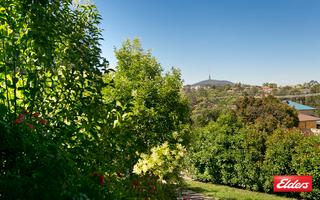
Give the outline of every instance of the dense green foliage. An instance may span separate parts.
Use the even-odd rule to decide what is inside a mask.
[[[105,88],[103,92],[105,101],[109,104],[116,103],[121,109],[114,125],[114,134],[111,139],[116,141],[115,155],[117,155],[114,162],[119,163],[117,167],[121,172],[131,171],[134,165],[137,161],[141,153],[149,153],[152,147],[158,146],[166,142],[173,144],[177,142],[182,142],[184,134],[185,126],[189,121],[189,112],[186,99],[182,97],[181,92],[182,85],[179,71],[173,69],[171,73],[162,75],[162,69],[160,65],[152,55],[150,51],[146,52],[142,49],[139,41],[136,39],[132,41],[126,41],[120,49],[116,50],[116,55],[118,62],[116,69],[116,73],[110,73],[105,79],[112,79],[113,83],[113,87]]]
[[[221,113],[216,120],[211,121],[207,125],[195,127],[192,135],[193,139],[188,150],[188,157],[186,161],[189,165],[189,174],[199,180],[206,181],[258,191],[273,192],[273,175],[313,175],[313,180],[319,180],[319,176],[320,158],[318,154],[320,141],[318,136],[304,136],[300,130],[292,128],[297,124],[297,114],[285,104],[274,98],[270,97],[259,99],[245,97],[235,101],[234,111],[230,110],[229,112]],[[313,199],[319,198],[319,192],[316,185],[312,193],[301,194],[302,197]]]
[[[204,126],[210,122],[210,121],[214,121],[218,118],[220,114],[228,110],[230,110],[235,99],[229,92],[231,86],[227,85],[223,87],[201,88],[197,90],[186,90],[186,96],[188,97],[191,109],[192,109],[192,122],[194,126]]]
[[[99,41],[101,31],[98,27],[100,17],[94,5],[73,3],[69,0],[47,0],[41,1],[9,0],[0,2],[0,53],[0,137],[1,161],[0,198],[7,199],[125,199],[131,198],[168,199],[173,198],[174,192],[172,185],[160,182],[178,176],[176,157],[183,148],[179,143],[183,142],[189,113],[186,101],[181,94],[182,85],[179,72],[175,70],[163,76],[161,67],[152,56],[150,52],[145,53],[135,40],[133,44],[128,41],[116,52],[118,61],[117,73],[106,69],[107,63],[100,55]],[[154,149],[165,144],[177,150],[176,154],[171,156],[170,162],[162,161],[167,168],[165,172],[156,174],[153,168],[144,173],[134,174],[133,169],[137,162]],[[164,175],[157,178],[158,174]]]
[[[247,124],[254,124],[260,129],[262,129],[268,132],[271,132],[278,127],[290,128],[298,126],[298,122],[297,111],[290,107],[286,104],[275,98],[271,96],[260,98],[249,97],[245,96],[245,97],[239,99],[235,102],[236,107],[235,111],[240,118]]]
[[[320,194],[319,187],[320,178],[319,137],[305,137],[294,128],[297,124],[297,112],[273,97],[252,98],[245,95],[263,95],[259,87],[239,84],[193,91],[182,92],[182,82],[179,70],[174,68],[166,74],[150,51],[145,51],[137,39],[125,41],[120,49],[116,49],[117,66],[115,70],[107,69],[107,62],[101,55],[100,44],[101,30],[97,27],[101,19],[94,5],[86,3],[76,3],[69,0],[8,0],[0,2],[0,145],[1,158],[0,198],[7,199],[175,199],[175,184],[180,183],[179,174],[183,167],[181,160],[185,157],[187,145],[187,162],[190,172],[199,179],[249,189],[269,192],[272,188],[271,177],[276,174],[311,174],[314,178],[314,192],[300,195],[304,197],[318,199]],[[274,84],[267,84],[274,93],[301,93],[307,86],[292,88],[278,87]],[[310,92],[319,92],[319,82],[309,82]],[[307,99],[312,106],[320,107],[318,96]],[[190,121],[193,129],[191,136],[189,129]],[[191,122],[189,108],[193,109]]]
[[[148,174],[153,176],[157,176],[160,181],[164,180],[171,183],[178,181],[177,177],[180,167],[180,159],[178,155],[184,151],[181,145],[187,141],[188,137],[187,123],[189,122],[189,110],[186,99],[181,95],[182,85],[179,71],[174,69],[169,73],[163,74],[161,66],[152,55],[150,51],[145,51],[142,49],[139,41],[136,39],[132,41],[127,40],[120,49],[116,50],[117,63],[116,72],[107,74],[105,77],[106,82],[112,79],[112,86],[104,88],[103,93],[104,102],[107,104],[114,104],[118,108],[113,121],[112,128],[108,130],[109,134],[106,136],[112,147],[112,162],[108,165],[113,167],[114,172],[120,173],[129,178],[135,175],[132,173],[141,174]],[[168,151],[178,151],[175,155],[162,153]],[[136,165],[136,170],[140,166],[145,170],[139,170],[133,171]],[[146,190],[145,195],[155,195]]]
[[[1,130],[1,193],[4,198],[37,198],[39,194],[43,194],[43,198],[63,198],[87,196],[99,194],[100,186],[93,186],[90,175],[96,168],[93,164],[98,158],[92,155],[97,149],[97,143],[92,141],[98,137],[100,126],[96,118],[102,118],[92,108],[100,111],[102,101],[100,91],[104,84],[102,80],[102,74],[99,69],[106,65],[100,55],[99,41],[100,31],[97,27],[99,16],[93,5],[74,5],[71,9],[71,1],[12,1],[1,1],[0,8],[1,53],[0,62]]]

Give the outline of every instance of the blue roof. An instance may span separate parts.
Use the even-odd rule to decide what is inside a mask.
[[[296,109],[297,110],[316,110],[316,108],[315,108],[301,104],[291,101],[287,101],[288,105]]]

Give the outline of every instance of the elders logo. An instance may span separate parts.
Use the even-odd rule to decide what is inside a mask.
[[[274,176],[274,192],[312,192],[312,176]]]

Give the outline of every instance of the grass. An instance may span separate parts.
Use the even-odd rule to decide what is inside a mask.
[[[288,200],[291,198],[287,198],[265,193],[256,192],[240,189],[235,188],[227,186],[208,183],[204,183],[196,181],[189,180],[185,180],[186,185],[185,187],[195,192],[200,193],[206,196],[211,197],[215,199],[228,200]]]

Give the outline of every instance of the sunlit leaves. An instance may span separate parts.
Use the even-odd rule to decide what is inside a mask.
[[[104,113],[110,108],[102,104],[100,89],[106,85],[102,80],[102,74],[99,69],[106,68],[106,61],[100,55],[101,51],[99,46],[100,32],[98,25],[101,19],[94,5],[88,4],[80,4],[72,6],[70,0],[54,1],[5,0],[0,2],[0,105],[5,108],[1,110],[0,122],[4,122],[11,129],[1,129],[1,134],[8,132],[8,135],[0,135],[3,139],[10,138],[14,135],[19,141],[13,139],[8,142],[4,141],[2,152],[13,151],[15,153],[5,154],[5,160],[9,160],[17,154],[21,154],[20,146],[27,146],[31,153],[16,158],[19,163],[13,163],[11,168],[6,169],[6,174],[12,173],[21,178],[21,184],[30,175],[23,170],[35,167],[35,172],[31,175],[35,180],[45,174],[48,167],[43,169],[32,166],[33,163],[38,164],[42,162],[50,163],[52,157],[38,156],[46,151],[50,155],[56,155],[58,151],[62,160],[69,160],[65,168],[59,166],[57,169],[67,181],[57,183],[60,179],[55,182],[56,187],[48,181],[48,188],[60,188],[60,192],[55,190],[54,197],[58,198],[64,191],[60,187],[66,187],[71,185],[74,189],[81,186],[71,183],[80,177],[87,180],[86,174],[98,166],[94,164],[99,156],[94,153],[99,150],[97,138],[101,131],[101,123]],[[30,186],[31,196],[37,193],[37,187],[42,186],[39,182],[35,181]],[[63,174],[68,166],[74,166],[71,174]],[[49,180],[55,175],[47,174]],[[46,145],[50,145],[50,149],[46,149]],[[36,118],[32,113],[38,113]],[[33,134],[28,134],[31,130]]]
[[[113,104],[115,109],[111,111],[108,117],[113,121],[111,126],[115,129],[106,134],[115,148],[111,150],[117,155],[113,159],[113,163],[117,164],[118,170],[132,172],[133,167],[138,160],[141,153],[147,154],[153,148],[167,142],[171,144],[183,141],[184,134],[183,130],[189,119],[189,115],[187,103],[181,93],[182,83],[180,73],[177,69],[173,69],[164,75],[161,65],[152,55],[150,51],[146,51],[142,48],[138,38],[132,41],[128,40],[123,43],[122,47],[115,51],[118,63],[116,72],[105,75],[105,81],[109,81],[113,79],[112,85],[103,89],[104,101],[108,104]]]

